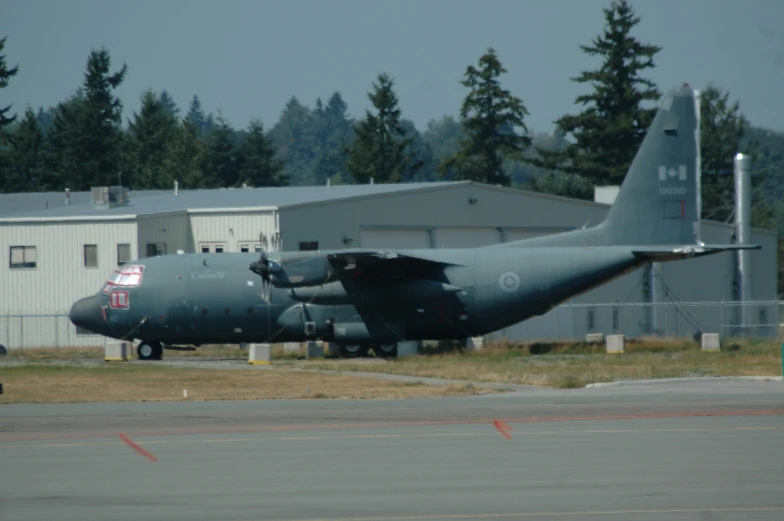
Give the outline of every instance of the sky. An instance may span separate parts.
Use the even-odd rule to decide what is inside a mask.
[[[110,52],[113,73],[126,63],[129,72],[116,93],[123,102],[125,123],[139,109],[141,93],[146,89],[167,90],[184,112],[194,94],[198,94],[205,112],[221,113],[236,128],[245,128],[253,117],[271,129],[291,96],[311,108],[319,97],[325,102],[334,91],[341,91],[351,117],[361,118],[371,106],[366,96],[379,72],[393,77],[402,115],[424,132],[429,121],[448,115],[457,117],[467,89],[459,84],[468,65],[474,65],[491,45],[508,71],[500,79],[503,86],[523,101],[529,113],[525,120],[529,131],[551,132],[557,117],[580,110],[573,100],[591,88],[570,80],[582,71],[597,68],[601,59],[584,54],[578,46],[588,44],[604,30],[603,8],[610,6],[610,0],[35,0],[0,0],[0,37],[7,36],[4,53],[9,66],[19,65],[19,72],[0,93],[0,106],[12,105],[12,111],[22,113],[26,105],[48,107],[66,99],[81,85],[90,50],[104,47]],[[685,82],[702,90],[711,82],[729,94],[752,124],[784,132],[784,0],[633,0],[632,4],[641,21],[632,31],[639,40],[664,47],[655,57],[656,68],[644,72],[664,92]]]

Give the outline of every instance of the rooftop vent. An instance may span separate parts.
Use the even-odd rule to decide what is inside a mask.
[[[119,206],[127,206],[130,202],[130,192],[128,188],[120,186],[103,186],[101,187],[91,187],[91,201],[95,208],[113,208]]]

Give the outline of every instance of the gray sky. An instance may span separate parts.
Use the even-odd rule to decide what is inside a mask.
[[[351,116],[361,117],[369,106],[366,94],[378,72],[388,72],[394,79],[403,114],[423,132],[429,120],[448,114],[456,117],[467,90],[459,84],[467,65],[475,63],[488,46],[493,46],[509,73],[501,78],[503,86],[522,99],[531,114],[526,121],[530,130],[551,132],[555,118],[575,111],[574,98],[588,89],[570,80],[582,70],[596,68],[600,60],[582,54],[578,44],[587,44],[603,30],[603,11],[611,0],[214,0],[0,0],[0,35],[8,36],[5,51],[9,65],[20,64],[20,72],[0,94],[0,105],[14,104],[12,111],[23,112],[25,105],[50,107],[67,98],[81,84],[90,49],[105,46],[111,54],[113,72],[127,62],[129,73],[117,92],[124,104],[126,121],[138,107],[144,89],[168,90],[184,113],[193,94],[199,94],[205,112],[220,110],[234,127],[244,127],[256,116],[270,129],[292,94],[311,108],[318,96],[324,101],[337,89],[344,95]],[[664,91],[685,82],[702,89],[711,81],[730,94],[753,124],[784,132],[784,0],[637,0],[633,4],[642,21],[633,33],[642,41],[664,47],[656,59],[657,67],[647,75]]]

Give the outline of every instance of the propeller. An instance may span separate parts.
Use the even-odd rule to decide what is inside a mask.
[[[269,304],[271,295],[271,272],[280,270],[280,266],[275,262],[270,260],[267,251],[267,239],[263,232],[260,235],[261,252],[259,260],[250,264],[249,269],[261,276],[262,282],[260,289],[260,298]]]

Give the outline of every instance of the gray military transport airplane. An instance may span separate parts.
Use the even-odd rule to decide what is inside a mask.
[[[700,241],[699,92],[685,84],[667,93],[604,221],[595,227],[472,249],[385,250],[361,249],[307,252],[184,254],[143,259],[115,270],[99,293],[75,302],[69,316],[75,325],[108,337],[139,341],[137,352],[139,359],[161,359],[163,349],[215,343],[328,341],[337,344],[345,356],[366,355],[371,348],[377,356],[396,356],[397,342],[407,340],[457,339],[486,334],[544,313],[561,302],[652,262],[672,261],[743,248],[758,249],[759,245],[705,245]]]

